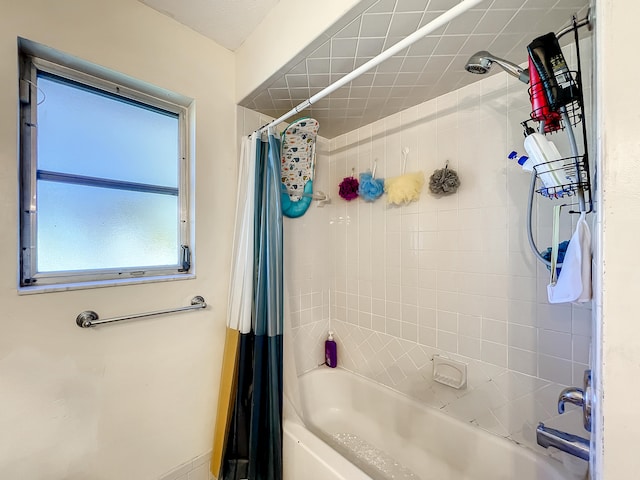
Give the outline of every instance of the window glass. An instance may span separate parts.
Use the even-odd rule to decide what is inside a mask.
[[[37,267],[38,272],[49,272],[75,270],[144,267],[163,265],[176,265],[179,259],[178,204],[177,196],[156,194],[86,186],[38,180]]]
[[[148,108],[91,90],[82,88],[47,75],[38,75],[38,169],[43,170],[176,187],[178,186],[179,124],[178,115],[157,109]]]

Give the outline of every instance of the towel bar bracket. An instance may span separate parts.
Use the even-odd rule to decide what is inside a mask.
[[[155,311],[124,316],[105,319],[100,320],[99,316],[95,311],[87,310],[82,312],[77,316],[76,321],[77,326],[81,328],[90,328],[101,324],[112,323],[120,321],[148,317],[158,315],[188,311],[206,308],[207,306],[205,299],[201,296],[194,296],[191,301],[189,306],[181,307],[170,309]]]

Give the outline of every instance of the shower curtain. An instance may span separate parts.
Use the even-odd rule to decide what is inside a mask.
[[[235,231],[229,299],[227,328],[211,467],[211,473],[220,480],[282,480],[283,334],[283,251],[282,214],[280,198],[280,142],[270,128],[267,142],[263,142],[258,134],[243,138],[239,173]]]

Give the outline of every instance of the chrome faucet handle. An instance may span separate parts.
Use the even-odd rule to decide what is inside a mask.
[[[587,431],[591,431],[591,370],[585,370],[583,379],[584,381],[584,388],[570,387],[564,389],[560,394],[558,400],[558,413],[562,415],[565,411],[565,404],[570,403],[582,408],[583,414],[583,426]]]
[[[562,415],[565,411],[565,403],[570,403],[579,407],[584,407],[584,392],[582,389],[575,387],[568,387],[563,390],[560,394],[558,400],[558,413]]]

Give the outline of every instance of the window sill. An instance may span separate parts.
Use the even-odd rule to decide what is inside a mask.
[[[65,291],[80,290],[130,285],[146,284],[153,283],[195,279],[197,275],[189,273],[187,274],[180,274],[141,278],[116,279],[95,281],[78,283],[73,283],[53,285],[47,285],[23,287],[19,287],[17,291],[19,295],[25,295],[60,292]]]

